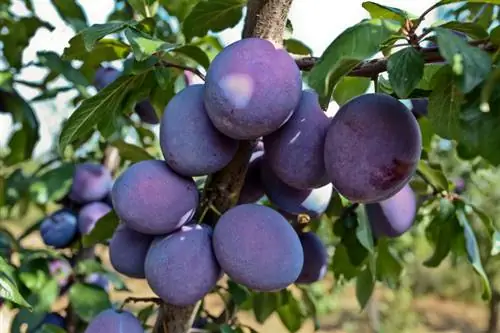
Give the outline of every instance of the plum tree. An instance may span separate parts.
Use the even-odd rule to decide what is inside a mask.
[[[64,208],[55,212],[43,220],[40,226],[40,232],[42,239],[46,245],[52,246],[56,248],[63,248],[69,245],[74,239],[78,232],[77,217],[74,212]]]
[[[346,198],[354,202],[369,203],[385,200],[401,189],[410,179],[414,173],[421,154],[422,140],[419,125],[415,118],[404,104],[389,95],[378,93],[372,93],[356,97],[342,106],[334,116],[326,136],[324,157],[327,174],[335,189]]]
[[[94,86],[98,91],[103,89],[117,79],[121,74],[117,69],[109,66],[102,66],[97,69],[97,70],[95,74],[93,84]]]
[[[84,333],[121,333],[125,332],[130,333],[144,333],[144,330],[139,320],[131,313],[127,311],[122,310],[118,311],[113,309],[107,309],[98,314],[89,324],[86,329]]]
[[[221,275],[220,267],[214,255],[212,247],[212,228],[206,225],[190,224],[184,226],[179,230],[169,235],[154,240],[147,255],[145,263],[145,271],[146,279],[150,287],[159,297],[173,305],[182,306],[193,304],[202,299],[208,292],[214,288]]]
[[[149,124],[154,125],[159,123],[159,119],[154,108],[151,103],[148,99],[145,99],[136,104],[134,108],[135,111],[141,120],[143,122]]]
[[[189,221],[194,213],[199,201],[199,195],[193,179],[184,177],[173,172],[164,161],[154,160],[147,160],[133,164],[117,178],[112,189],[112,195],[113,207],[120,218],[128,227],[145,234],[162,235],[173,231]]]
[[[428,112],[428,98],[414,98],[416,99],[411,99],[412,107],[411,111],[416,118],[418,119],[422,117],[427,116]]]
[[[254,152],[251,156],[242,189],[241,189],[238,201],[238,204],[253,203],[257,201],[264,196],[264,186],[262,183],[261,174],[261,167],[264,151],[262,150],[254,150]]]
[[[111,211],[111,207],[107,204],[103,202],[96,201],[83,206],[78,215],[78,227],[81,234],[88,234],[94,227],[97,221],[102,217]]]
[[[196,84],[187,87],[173,97],[168,104],[162,118],[160,128],[160,143],[164,158],[169,166],[178,173],[187,176],[197,176],[214,173],[228,164],[234,156],[238,147],[238,141],[225,136],[214,127],[207,115],[203,102],[204,86],[200,84]]]
[[[55,312],[51,312],[46,315],[43,319],[40,324],[33,328],[28,329],[28,333],[36,333],[40,331],[43,327],[46,323],[47,324],[62,328],[65,328],[65,318],[59,314]]]
[[[319,237],[313,232],[305,232],[298,235],[304,252],[304,264],[299,276],[295,282],[301,284],[310,284],[323,279],[327,271],[328,261],[328,254],[325,246]]]
[[[266,40],[257,38],[248,38],[235,42],[228,46],[215,57],[208,69],[205,86],[205,96],[204,100],[208,115],[217,129],[227,136],[237,139],[255,139],[275,131],[289,119],[300,99],[302,83],[299,69],[291,56],[284,49],[276,49],[273,44]]]
[[[111,189],[113,181],[110,171],[103,165],[95,163],[88,162],[77,165],[75,168],[73,179],[69,194],[69,198],[74,201],[82,204],[94,201],[98,201],[104,198],[108,194]]]
[[[257,291],[275,291],[285,288],[297,279],[303,266],[304,255],[299,238],[293,228],[284,217],[270,207],[254,204],[243,204],[231,208],[221,216],[215,227],[213,238],[213,246],[216,257],[223,271],[234,281]]]
[[[327,208],[332,196],[333,187],[331,183],[315,189],[297,189],[290,186],[285,183],[278,177],[274,173],[268,165],[265,155],[261,165],[261,178],[265,193],[271,202],[284,212],[295,215],[302,214],[307,214],[313,217],[317,217],[323,213]]]
[[[329,183],[326,176],[324,157],[324,142],[330,119],[320,107],[317,93],[307,90],[302,93],[299,104],[292,116],[280,129],[264,137],[267,164],[280,179],[289,186],[299,189],[309,189],[323,186]]]
[[[409,185],[405,185],[401,190],[391,197],[378,203],[365,204],[366,213],[375,237],[387,236],[388,237],[398,237],[410,229],[414,222],[417,208],[417,202],[415,194]]]
[[[120,273],[133,278],[145,278],[144,267],[144,262],[150,245],[154,238],[154,236],[142,234],[122,224],[120,224],[114,233],[110,241],[109,248],[109,253],[110,261],[114,269]]]

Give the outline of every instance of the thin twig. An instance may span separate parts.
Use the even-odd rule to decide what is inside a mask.
[[[420,170],[417,170],[416,173],[419,177],[433,189],[433,191],[432,195],[436,195],[440,193],[439,189],[433,184],[432,183]]]
[[[161,304],[162,300],[160,298],[156,297],[146,297],[142,298],[132,297],[127,297],[123,302],[121,306],[120,305],[120,310],[122,310],[126,304],[131,303],[137,303],[141,302],[144,303],[148,303]]]
[[[204,81],[205,81],[205,75],[198,70],[198,69],[183,65],[170,62],[165,60],[161,60],[160,62],[161,66],[165,67],[174,68],[185,70],[191,72],[199,77]]]

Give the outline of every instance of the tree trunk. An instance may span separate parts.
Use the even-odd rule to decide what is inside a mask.
[[[498,333],[497,329],[499,316],[498,317],[499,311],[500,298],[500,294],[499,292],[494,290],[492,296],[492,297],[489,303],[489,318],[488,327],[486,331],[486,333]]]
[[[237,152],[234,158],[225,168],[209,177],[205,186],[196,218],[204,217],[203,222],[214,225],[218,217],[212,208],[218,212],[223,213],[236,204],[244,181],[250,159],[255,143],[251,141],[241,141]],[[288,14],[292,0],[249,0],[247,6],[247,13],[242,38],[257,37],[266,39],[278,46],[282,45],[284,31]],[[153,333],[187,333],[190,329],[199,305],[199,303],[195,306],[177,307],[167,304],[161,305]]]

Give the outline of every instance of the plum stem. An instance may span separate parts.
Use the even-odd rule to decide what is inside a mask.
[[[161,66],[166,67],[175,68],[185,70],[191,72],[199,77],[204,81],[205,81],[205,75],[198,70],[198,69],[187,66],[182,65],[170,62],[165,60],[161,60],[160,62]]]
[[[157,297],[146,297],[142,298],[132,297],[127,297],[123,302],[121,306],[120,305],[120,310],[123,310],[124,306],[129,303],[137,303],[141,302],[148,303],[161,304],[161,299]]]

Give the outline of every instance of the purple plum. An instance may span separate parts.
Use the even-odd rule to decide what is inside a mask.
[[[99,67],[96,72],[95,75],[93,84],[98,91],[103,89],[117,79],[121,74],[118,70],[112,67]]]
[[[199,194],[195,183],[192,178],[184,177],[175,173],[164,161],[154,160],[147,160],[133,164],[123,173],[116,180],[112,190],[112,201],[116,213],[124,224],[133,229],[144,234],[161,235],[169,233],[179,228],[191,219],[199,202]]]
[[[428,115],[428,98],[414,98],[416,99],[411,99],[412,107],[411,111],[417,120],[418,118],[424,117]]]
[[[238,204],[253,203],[257,201],[265,195],[260,173],[261,171],[261,167],[264,151],[255,151],[252,155],[249,163],[247,173],[245,177],[244,183],[239,196]]]
[[[266,40],[257,38],[247,38],[229,45],[214,58],[208,70],[205,85],[205,96],[204,100],[208,115],[216,128],[224,134],[235,139],[242,140],[256,139],[274,132],[279,128],[289,119],[299,102],[302,88],[302,83],[300,71],[292,57],[283,48],[276,49],[272,43]]]
[[[212,228],[206,225],[191,224],[184,226],[178,231],[164,237],[158,237],[152,244],[146,258],[145,265],[146,280],[153,291],[161,298],[168,303],[179,306],[185,306],[196,303],[215,287],[217,282],[221,275],[221,271],[213,252],[212,245]]]
[[[295,283],[304,284],[310,284],[323,279],[327,271],[328,261],[328,255],[325,246],[319,237],[314,232],[306,232],[299,235],[304,253],[304,264],[301,272]]]
[[[50,262],[49,265],[49,269],[50,275],[55,278],[59,287],[62,288],[66,287],[68,285],[70,278],[72,274],[72,268],[69,262],[65,260],[58,259]]]
[[[131,313],[127,311],[122,310],[120,311],[112,309],[107,309],[98,314],[89,324],[84,332],[85,333],[125,333],[123,332],[132,333],[143,333],[145,332],[140,321]]]
[[[94,285],[105,290],[107,292],[109,292],[109,280],[104,274],[96,273],[92,273],[85,277],[85,282],[89,284]]]
[[[94,201],[98,201],[106,197],[110,191],[113,183],[113,180],[110,171],[103,165],[95,163],[86,162],[76,166],[73,178],[73,182],[70,191],[69,198],[74,201],[83,204]]]
[[[326,171],[329,179],[337,191],[352,202],[363,203],[371,203],[385,200],[399,191],[404,185],[408,183],[415,171],[420,157],[422,146],[422,138],[418,122],[406,106],[398,100],[388,95],[379,93],[370,93],[353,98],[339,109],[333,118],[326,136],[324,154]]]
[[[196,84],[187,87],[173,97],[168,104],[162,118],[160,128],[160,143],[163,154],[168,165],[179,174],[187,176],[199,176],[213,173],[219,171],[229,163],[236,153],[238,146],[238,141],[225,136],[214,127],[207,115],[203,102],[204,85]]]
[[[46,245],[52,246],[56,248],[63,248],[71,244],[78,232],[77,217],[72,211],[66,209],[62,209],[57,211],[43,220],[40,226],[40,232],[42,239]]]
[[[83,235],[90,233],[94,227],[97,221],[111,211],[111,207],[103,202],[93,202],[84,206],[80,211],[78,217],[78,225],[80,233]]]
[[[135,111],[141,120],[143,122],[149,124],[154,125],[159,123],[159,119],[154,108],[149,100],[145,99],[147,100],[143,100],[136,104],[135,109]]]

